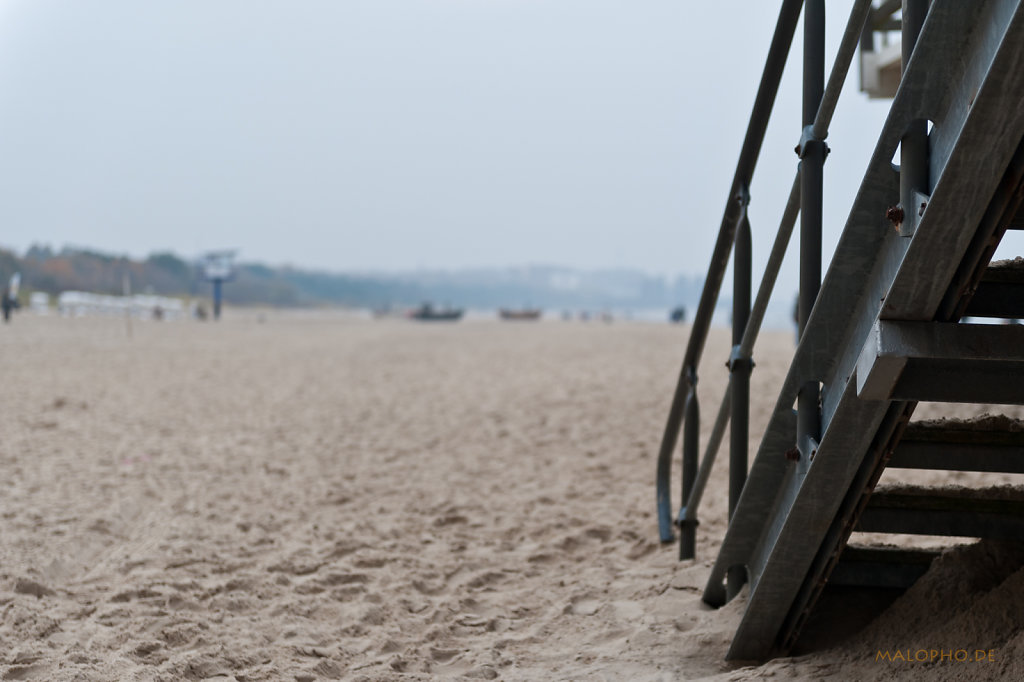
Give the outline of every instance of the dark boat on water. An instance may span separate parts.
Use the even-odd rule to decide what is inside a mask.
[[[501,308],[499,312],[500,319],[505,320],[519,321],[528,320],[537,320],[541,317],[542,309],[526,309],[516,310]]]
[[[448,308],[442,309],[435,309],[430,303],[425,303],[419,308],[409,313],[411,319],[423,321],[456,321],[462,318],[464,311],[463,309],[452,309]]]

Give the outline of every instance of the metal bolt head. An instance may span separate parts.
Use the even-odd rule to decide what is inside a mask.
[[[897,205],[888,208],[885,215],[888,220],[893,224],[896,229],[899,229],[905,218],[905,214],[902,206]]]

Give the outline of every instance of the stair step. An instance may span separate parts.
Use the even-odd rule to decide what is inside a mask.
[[[966,316],[994,318],[1020,319],[1024,317],[1024,259],[1019,257],[1012,260],[997,261],[990,264],[986,270],[965,312]],[[1019,213],[1017,219],[1022,218]]]
[[[1024,421],[1003,416],[986,415],[972,420],[947,419],[909,423],[887,466],[899,468],[1010,473],[1024,473]]]
[[[888,400],[1024,404],[1024,325],[992,325],[897,321],[877,321],[863,348],[856,369],[858,397],[867,400]]]
[[[947,489],[901,487],[874,491],[854,530],[862,532],[896,533],[985,538],[1001,540],[1014,540],[1024,537],[1024,490],[1015,488]]]
[[[844,550],[829,579],[829,585],[841,587],[865,587],[906,589],[926,572],[934,559],[941,552],[934,550],[918,550],[884,547],[862,547],[849,545]]]

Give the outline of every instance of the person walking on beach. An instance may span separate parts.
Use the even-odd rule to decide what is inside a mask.
[[[3,298],[0,301],[0,306],[2,309],[3,319],[6,324],[10,319],[11,312],[16,305],[16,302],[13,298],[9,287],[5,287],[0,295]]]

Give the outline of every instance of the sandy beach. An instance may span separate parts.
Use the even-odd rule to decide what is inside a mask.
[[[689,328],[667,324],[578,322],[505,323],[483,319],[436,325],[328,314],[229,311],[220,324],[136,322],[129,337],[123,320],[21,316],[0,330],[0,676],[4,679],[77,680],[403,680],[460,679],[546,680],[807,679],[1024,679],[1024,552],[1017,546],[984,544],[943,555],[923,579],[865,631],[832,647],[758,665],[728,664],[723,658],[744,604],[743,596],[716,612],[699,600],[726,524],[726,457],[717,466],[702,506],[697,561],[677,562],[675,547],[659,545],[654,512],[654,462]],[[751,448],[755,448],[792,353],[792,332],[764,332],[753,377]],[[713,331],[700,377],[705,438],[725,385],[728,330]],[[919,647],[993,650],[992,661],[966,663],[877,661],[876,651]],[[1005,485],[1007,477],[961,475],[949,484]],[[941,415],[940,407],[923,406],[919,417]]]

